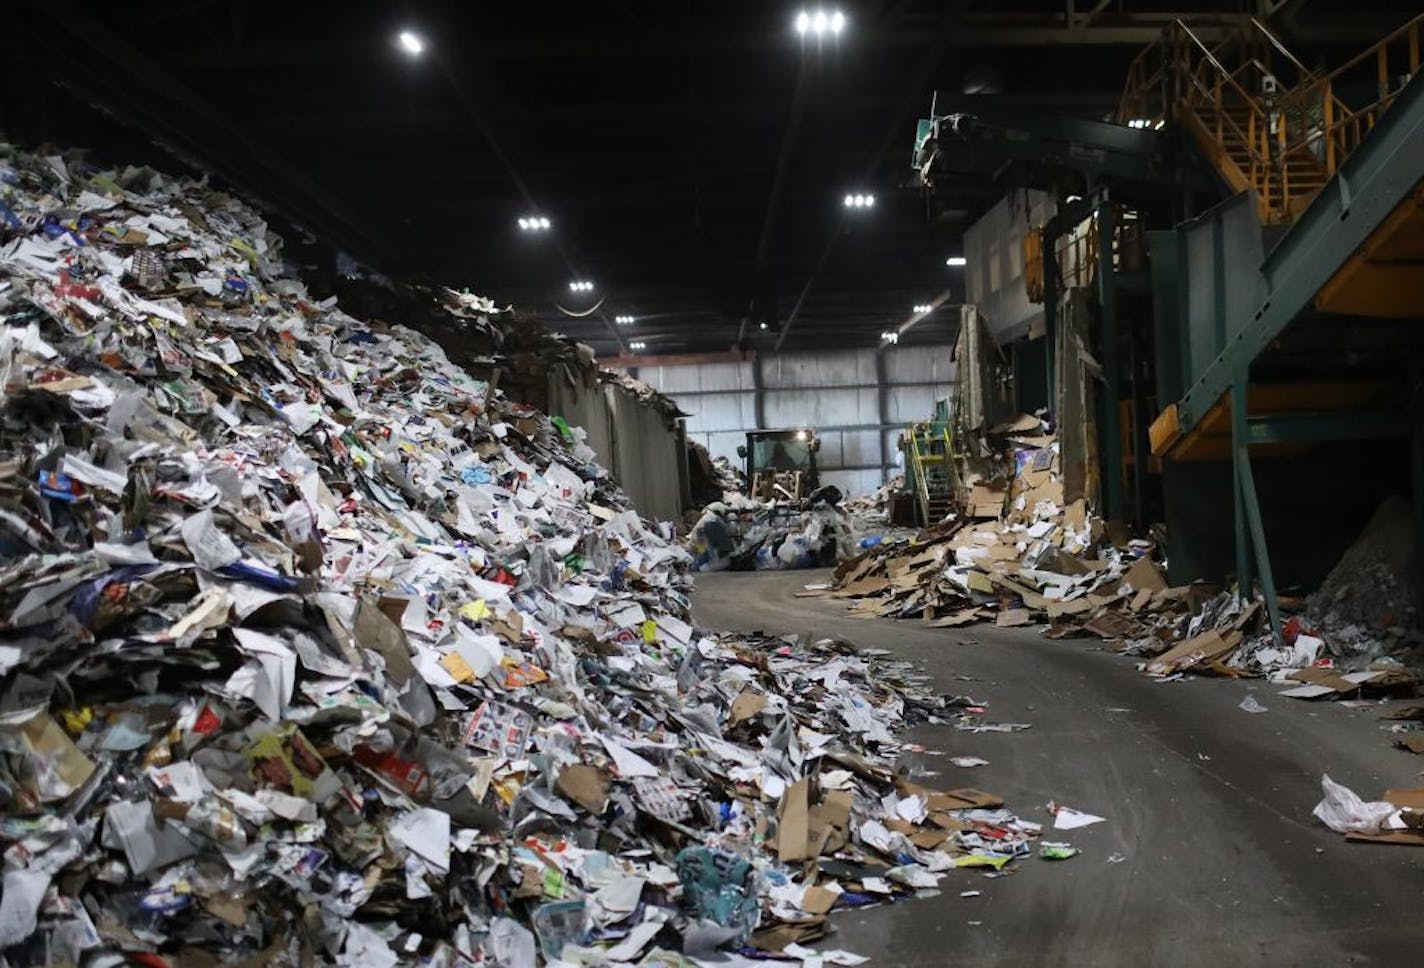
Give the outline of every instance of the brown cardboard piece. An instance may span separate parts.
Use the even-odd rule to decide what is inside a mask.
[[[751,944],[766,951],[780,952],[789,944],[802,944],[815,941],[825,936],[828,930],[824,917],[816,917],[810,920],[793,923],[780,923],[768,928],[763,928],[753,933],[750,940]]]
[[[971,608],[958,611],[926,623],[930,627],[935,628],[956,627],[978,621],[985,616],[979,608]]]
[[[1385,791],[1383,799],[1401,809],[1424,810],[1424,786],[1414,788],[1390,789]]]
[[[887,577],[871,577],[861,579],[848,584],[832,593],[831,597],[842,598],[869,596],[874,595],[889,588],[892,584]]]
[[[36,785],[29,791],[42,803],[61,799],[83,786],[93,774],[96,766],[70,739],[61,727],[47,714],[40,713],[25,721],[19,728],[32,757],[27,764],[35,773],[25,781],[33,779]]]
[[[1003,806],[1004,800],[1000,796],[971,788],[959,788],[951,791],[921,791],[928,794],[928,810],[932,812],[982,808],[991,809]]]
[[[1046,608],[1047,615],[1051,619],[1066,615],[1070,616],[1084,614],[1092,610],[1095,606],[1084,597],[1067,601],[1048,601]]]
[[[1031,624],[1030,612],[1023,608],[1012,608],[1001,611],[996,618],[996,626],[1001,628],[1022,626]]]
[[[736,697],[732,703],[729,711],[728,728],[734,728],[742,723],[751,719],[761,713],[767,707],[767,700],[764,695],[750,691],[744,691]]]
[[[821,802],[811,806],[808,816],[807,853],[812,857],[837,851],[845,847],[848,841],[848,832],[853,797],[849,791],[829,791]]]
[[[805,778],[794,784],[785,791],[778,806],[778,827],[776,841],[778,860],[784,863],[805,860],[808,855],[810,778]]]
[[[363,599],[358,607],[353,631],[353,635],[358,646],[376,651],[384,659],[387,676],[397,683],[403,685],[416,673],[410,658],[410,650],[404,631],[399,624],[399,617],[405,607],[406,599],[382,598],[379,605],[374,604],[368,599]],[[392,608],[401,609],[394,620],[390,617]]]
[[[610,785],[610,778],[601,769],[583,764],[573,764],[562,769],[558,775],[555,786],[556,791],[564,797],[577,803],[596,816],[602,814],[606,807]]]
[[[1213,630],[1191,638],[1182,642],[1153,659],[1147,665],[1147,672],[1152,673],[1160,673],[1170,671],[1178,671],[1222,657],[1231,651],[1240,641],[1240,633],[1232,633],[1224,638],[1217,632]],[[1190,658],[1194,653],[1201,653],[1199,658],[1184,665],[1179,663]]]
[[[1164,591],[1169,587],[1159,567],[1150,558],[1144,557],[1138,559],[1128,570],[1123,578],[1123,582],[1128,585],[1135,591],[1146,589],[1153,592]]]
[[[1359,685],[1336,674],[1333,670],[1321,668],[1309,667],[1292,672],[1287,678],[1307,684],[1327,687],[1338,693],[1350,693],[1359,689]]]
[[[814,885],[807,888],[802,898],[801,909],[809,914],[822,915],[828,913],[839,898],[840,894],[823,887]]]

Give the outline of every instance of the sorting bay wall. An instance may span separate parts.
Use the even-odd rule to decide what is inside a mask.
[[[823,483],[833,484],[852,496],[870,491],[902,469],[897,439],[907,424],[932,417],[935,401],[952,393],[956,374],[949,344],[905,347],[731,355],[674,362],[653,360],[628,371],[670,398],[687,414],[686,436],[706,446],[712,456],[724,456],[739,465],[736,449],[748,430],[811,427],[817,431],[823,443],[818,458]]]

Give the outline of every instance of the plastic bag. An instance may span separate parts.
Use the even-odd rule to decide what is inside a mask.
[[[1333,781],[1328,775],[1323,775],[1321,781],[1323,797],[1312,813],[1331,829],[1339,833],[1379,834],[1383,823],[1397,811],[1392,804],[1383,801],[1369,802],[1362,801],[1356,794],[1346,787]]]

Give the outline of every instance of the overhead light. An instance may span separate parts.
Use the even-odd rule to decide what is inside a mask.
[[[570,282],[569,287],[571,291],[578,292],[590,292],[595,288],[593,282],[585,280],[576,280]]]
[[[768,322],[764,321],[759,322],[759,329],[764,331],[769,328]]]
[[[803,441],[807,440],[807,432],[804,430],[797,430],[794,436],[797,441]]]
[[[872,194],[855,193],[846,195],[843,201],[844,207],[857,209],[874,207],[876,197]]]
[[[417,34],[409,30],[402,30],[397,37],[397,44],[405,53],[413,57],[418,56],[424,52],[426,46],[424,40]]]
[[[840,9],[834,9],[829,12],[822,7],[813,11],[801,9],[793,22],[797,33],[803,36],[810,34],[821,39],[827,34],[839,35],[847,25],[847,18]]]
[[[898,343],[899,333],[894,331],[883,331],[880,335],[882,340],[889,343]]]
[[[620,325],[631,325],[636,321],[634,316],[628,315],[617,315],[615,318],[615,322]]]
[[[646,349],[646,343],[643,341],[634,341],[629,344],[630,348],[635,351]]]
[[[966,258],[962,256],[951,256],[946,261],[946,265],[952,267],[964,267],[966,264]]]
[[[532,216],[528,217],[522,217],[518,219],[519,228],[524,231],[547,231],[551,228],[552,224],[549,218],[541,216]]]
[[[930,304],[918,304],[914,306],[913,312],[917,314],[926,314],[932,312],[934,307]]]

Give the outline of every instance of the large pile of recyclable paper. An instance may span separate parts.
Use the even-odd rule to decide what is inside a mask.
[[[1038,825],[1015,818],[989,793],[928,790],[893,772],[905,723],[983,715],[979,704],[935,695],[913,668],[833,642],[705,635],[688,624],[687,553],[636,516],[576,433],[456,369],[432,341],[400,325],[354,319],[283,271],[280,242],[254,210],[202,183],[0,147],[0,846],[4,859],[0,941],[5,965],[231,965],[684,964],[716,948],[797,952],[827,931],[827,911],[915,893],[956,867],[1000,867],[1028,853]]]

